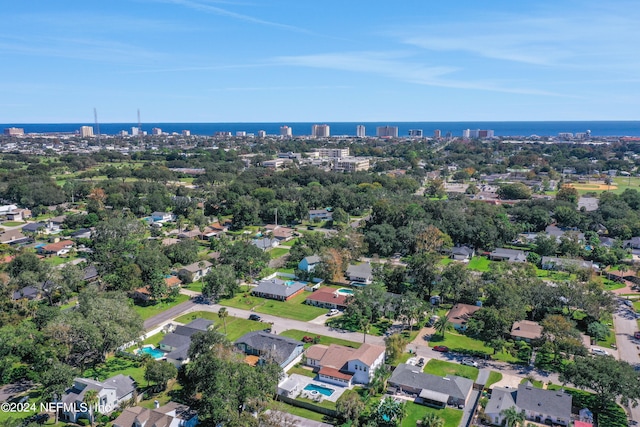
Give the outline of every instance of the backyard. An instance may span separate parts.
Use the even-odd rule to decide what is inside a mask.
[[[226,321],[227,339],[232,342],[236,340],[245,334],[252,331],[263,330],[269,326],[262,322],[249,320],[231,316],[227,316]],[[219,333],[224,333],[224,323],[217,313],[204,311],[198,311],[196,312],[189,313],[174,319],[177,322],[186,324],[198,318],[202,318],[214,321],[214,328],[216,328]]]
[[[454,332],[446,332],[444,339],[439,335],[433,335],[429,341],[429,346],[442,345],[449,347],[451,351],[463,353],[468,353],[472,352],[483,353],[486,357],[490,357],[493,359],[511,363],[518,362],[517,358],[506,352],[499,352],[495,354],[493,349],[485,345],[482,341]]]
[[[444,427],[456,427],[459,425],[463,415],[463,412],[459,410],[449,408],[439,409],[432,408],[412,402],[406,402],[406,417],[402,420],[401,427],[415,427],[418,421],[422,419],[427,413],[434,413],[445,421]]]
[[[490,263],[492,262],[485,257],[481,256],[477,256],[472,258],[467,265],[467,269],[471,270],[483,272],[489,271]]]
[[[231,307],[247,310],[252,310],[257,313],[269,314],[281,317],[304,321],[308,321],[327,313],[327,309],[325,309],[305,304],[305,300],[311,293],[306,291],[298,295],[288,301],[279,301],[257,297],[252,295],[248,292],[236,295],[234,298],[220,300],[219,304]]]
[[[425,373],[436,375],[442,377],[449,375],[454,375],[471,379],[475,381],[480,369],[473,367],[435,359],[430,359],[427,363],[424,369]]]
[[[338,338],[331,337],[322,335],[317,335],[302,331],[301,330],[288,330],[278,334],[285,337],[296,339],[301,341],[304,336],[311,336],[312,338],[319,337],[317,344],[321,344],[325,345],[336,344],[354,348],[359,348],[363,343],[350,341]],[[312,343],[305,343],[305,349],[314,344]]]
[[[179,304],[189,300],[189,296],[180,294],[176,298],[172,299],[162,299],[155,304],[142,306],[144,305],[134,304],[133,306],[134,310],[145,320],[166,310]]]

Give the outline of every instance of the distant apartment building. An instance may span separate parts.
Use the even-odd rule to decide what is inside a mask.
[[[567,132],[562,132],[558,134],[558,138],[564,140],[568,140],[573,139],[574,136],[573,133]]]
[[[190,130],[182,130],[182,136],[191,136],[191,134]]]
[[[437,130],[434,130],[434,134],[433,135],[434,139],[440,139],[441,137],[441,131],[439,129],[435,129]]]
[[[348,157],[350,153],[349,148],[343,148],[345,149],[337,148],[320,148],[315,151],[318,152],[318,157],[323,158],[339,158]]]
[[[236,132],[235,136],[238,137],[245,137],[247,136],[246,131],[236,131]]]
[[[162,129],[160,128],[153,128],[152,131],[152,135],[162,135]]]
[[[266,135],[266,131],[262,130],[258,130],[257,134],[258,138],[265,138],[267,134]]]
[[[4,135],[9,136],[20,136],[24,135],[24,129],[22,128],[11,127],[9,128],[5,128],[4,131]]]
[[[348,157],[344,158],[340,158],[335,162],[334,166],[334,170],[339,171],[347,172],[351,172],[364,171],[369,169],[370,165],[369,160],[367,159],[355,157]]]
[[[357,125],[356,130],[356,135],[358,138],[362,138],[366,137],[366,129],[364,125]]]
[[[376,135],[379,137],[398,137],[398,127],[396,126],[379,126],[381,127],[377,127],[377,131]]]
[[[470,129],[466,129],[462,131],[462,138],[467,139],[471,138],[470,137],[471,132]]]
[[[284,158],[280,158],[276,159],[268,160],[262,162],[262,166],[273,169],[279,169],[283,168],[287,165],[291,164],[293,161],[292,159]]]
[[[409,136],[412,137],[419,137],[419,138],[423,137],[423,130],[421,129],[410,129],[409,132]]]
[[[121,130],[118,135],[124,137],[124,136],[128,136],[129,135],[128,131],[124,130]]]
[[[493,138],[494,136],[494,131],[492,130],[485,130],[477,129],[473,130],[467,129],[463,131],[463,138],[468,139],[482,139]]]
[[[218,131],[214,133],[215,138],[216,137],[229,137],[232,135],[230,131]]]
[[[314,137],[318,137],[325,138],[330,136],[330,126],[326,124],[316,124],[312,125],[312,134],[310,134]]]
[[[141,135],[141,129],[138,127],[132,127],[131,130],[131,134],[132,136],[136,136]]]
[[[292,137],[292,128],[288,126],[285,125],[280,127],[280,136],[285,137]]]
[[[94,136],[93,127],[89,126],[81,126],[80,131],[80,136],[84,138],[87,137],[92,137]]]

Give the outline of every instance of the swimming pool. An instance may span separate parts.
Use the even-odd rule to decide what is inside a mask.
[[[139,350],[140,353],[143,353],[151,355],[154,359],[159,359],[165,357],[165,352],[152,346],[147,346]]]
[[[305,386],[304,390],[309,391],[313,394],[315,394],[313,392],[319,393],[325,396],[330,396],[334,393],[334,389],[328,388],[311,383],[306,386]]]
[[[285,281],[284,284],[287,286],[291,286],[295,284],[296,283],[300,283],[306,285],[309,283],[302,281],[287,280],[289,281]]]
[[[353,295],[354,291],[350,289],[345,288],[341,288],[337,290],[338,295],[339,294],[348,295]]]

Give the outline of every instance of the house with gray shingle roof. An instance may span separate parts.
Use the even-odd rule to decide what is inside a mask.
[[[262,360],[267,359],[271,359],[281,367],[284,368],[300,355],[304,350],[304,346],[303,342],[293,339],[276,335],[265,331],[254,331],[244,335],[235,342],[235,347],[248,355],[260,356]]]
[[[306,283],[290,280],[285,281],[277,278],[270,279],[264,279],[259,282],[258,286],[252,289],[252,294],[259,297],[277,300],[280,301],[286,301],[302,293],[307,285]]]
[[[322,262],[322,260],[320,256],[316,255],[312,255],[304,258],[300,261],[298,265],[298,269],[302,271],[309,272],[313,271],[316,266]]]
[[[595,269],[599,269],[599,267],[591,261],[582,260],[582,259],[563,258],[547,256],[543,256],[541,260],[541,268],[544,270],[555,270],[564,271],[569,268]]]
[[[406,364],[399,364],[388,381],[389,386],[393,387],[399,391],[420,397],[418,402],[429,406],[439,407],[443,408],[449,405],[466,405],[471,393],[473,386],[473,380],[453,375],[448,375],[444,377],[423,373],[421,369],[415,366]]]
[[[198,423],[198,417],[197,412],[185,405],[174,402],[168,402],[166,405],[150,409],[137,406],[126,408],[113,422],[113,427],[195,427]]]
[[[92,379],[80,378],[75,378],[72,387],[68,389],[62,397],[62,402],[65,406],[61,418],[67,421],[76,422],[80,418],[89,418],[88,411],[83,412],[82,409],[86,409],[82,405],[86,392],[90,390],[96,390],[100,406],[109,410],[109,413],[117,408],[124,402],[132,398],[136,388],[136,383],[131,377],[120,374],[101,382]]]
[[[201,279],[209,273],[213,264],[208,261],[200,261],[188,265],[179,270],[178,277],[185,283],[191,283],[197,281]]]
[[[173,332],[165,335],[158,345],[161,350],[167,352],[165,357],[167,361],[178,367],[183,364],[188,362],[188,351],[191,344],[191,338],[195,333],[202,332],[206,332],[214,322],[206,319],[198,318],[186,325],[177,326]]]
[[[537,423],[569,426],[571,419],[572,396],[563,390],[547,390],[536,388],[529,381],[525,384],[519,384],[518,389],[495,387],[485,410],[486,415],[490,417],[493,424],[500,425],[503,420],[503,416],[502,411],[509,408],[514,407],[519,411],[524,411],[526,419]]]
[[[525,252],[520,250],[509,249],[503,248],[497,248],[489,254],[489,259],[497,261],[520,262],[525,262],[527,258]]]
[[[358,265],[350,264],[348,267],[345,274],[348,279],[355,284],[366,285],[371,284],[373,279],[373,275],[372,268],[370,263],[366,262],[367,263],[356,264]]]

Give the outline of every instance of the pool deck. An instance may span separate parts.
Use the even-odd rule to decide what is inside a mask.
[[[309,377],[298,374],[291,374],[289,377],[290,379],[294,379],[298,384],[299,389],[304,391],[302,391],[300,397],[304,393],[308,393],[303,390],[309,384],[313,384],[320,387],[329,388],[333,389],[334,391],[331,396],[323,396],[323,400],[327,400],[335,403],[338,399],[348,388],[335,385],[316,380]]]

